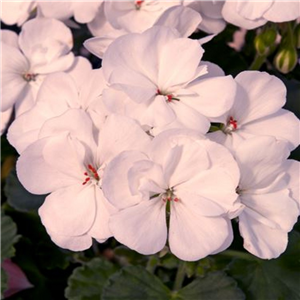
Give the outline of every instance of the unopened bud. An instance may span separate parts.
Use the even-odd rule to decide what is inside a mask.
[[[256,50],[259,55],[264,55],[268,53],[269,49],[268,45],[267,47],[261,35],[257,35],[255,38],[254,43]]]
[[[261,35],[265,45],[268,47],[274,45],[277,37],[277,30],[274,28],[270,28],[266,30],[261,34]]]
[[[280,49],[279,51],[278,51],[274,59],[274,63],[276,68],[282,73],[286,74],[294,69],[297,63],[297,52],[295,48],[291,46]]]

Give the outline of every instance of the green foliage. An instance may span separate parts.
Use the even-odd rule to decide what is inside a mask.
[[[171,293],[169,289],[155,276],[148,272],[140,266],[128,266],[123,269],[119,272],[114,275],[109,279],[108,284],[104,288],[102,296],[102,300],[142,300],[167,300],[171,298]]]
[[[229,266],[229,274],[235,279],[246,294],[249,300],[283,299],[290,300],[299,300],[300,298],[300,247],[300,233],[295,231],[290,234],[290,238],[288,250],[277,259],[267,260],[261,260],[257,259],[253,260],[235,259]]]
[[[4,259],[13,257],[15,254],[15,248],[12,246],[18,241],[19,237],[17,234],[17,229],[16,225],[13,221],[9,216],[4,215],[3,211],[1,209],[1,261],[5,260]]]
[[[8,278],[6,273],[2,267],[1,270],[1,299],[2,299],[4,291],[7,289],[7,282]]]
[[[116,271],[116,268],[113,264],[106,260],[98,258],[94,258],[89,262],[80,267],[76,268],[68,280],[68,286],[65,291],[65,298],[73,300],[93,300],[99,299],[102,292],[103,287],[110,275]]]
[[[193,300],[197,299],[214,300],[221,300],[228,299],[241,300],[245,299],[243,292],[237,287],[237,283],[232,278],[228,277],[225,273],[221,272],[208,273],[204,278],[197,277],[193,282],[182,289],[176,293],[173,299],[184,300]]]

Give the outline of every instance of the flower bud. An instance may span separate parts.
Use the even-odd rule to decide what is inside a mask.
[[[275,28],[270,28],[266,30],[261,34],[261,35],[265,45],[268,47],[272,46],[275,43],[277,35],[277,32]]]
[[[286,74],[294,69],[297,63],[297,52],[295,48],[291,46],[287,46],[289,47],[282,48],[278,51],[274,59],[274,64],[277,69],[278,70],[282,73]]]

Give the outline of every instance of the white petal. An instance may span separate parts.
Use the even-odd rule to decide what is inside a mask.
[[[191,35],[197,28],[202,19],[199,13],[195,12],[194,10],[187,7],[181,6],[174,6],[165,11],[161,16],[155,23],[154,25],[166,26],[168,27],[175,28],[179,32],[182,37],[187,37]]]
[[[136,204],[141,201],[141,195],[133,195],[130,190],[128,179],[128,172],[135,162],[147,159],[147,158],[143,153],[136,151],[127,151],[122,153],[115,158],[108,164],[106,168],[103,176],[102,187],[103,193],[110,203],[119,209],[122,209]]]
[[[241,130],[246,133],[254,136],[261,135],[266,135],[275,137],[288,143],[290,150],[294,149],[299,145],[300,141],[300,123],[298,118],[291,112],[284,109],[280,109],[279,111],[273,114],[260,119],[254,121],[244,126]]]
[[[18,39],[18,34],[13,31],[3,29],[5,30],[1,30],[1,35],[2,43],[4,43],[10,46],[18,49],[19,48]]]
[[[12,116],[13,109],[11,108],[4,112],[1,112],[1,129],[0,131],[2,137],[2,134],[6,131],[8,124],[9,123]]]
[[[271,8],[264,14],[264,18],[270,21],[277,23],[285,22],[295,20],[300,17],[300,3],[297,1],[290,1],[286,2],[274,1],[274,2]]]
[[[186,104],[192,107],[200,113],[207,117],[217,117],[222,115],[229,110],[232,106],[234,102],[236,90],[236,84],[231,76],[222,77],[215,77],[207,79],[201,80],[197,80],[193,82],[187,87],[194,91],[198,94],[198,97],[183,97],[182,101]]]
[[[276,112],[285,104],[286,100],[286,88],[282,81],[276,77],[269,74],[265,72],[253,71],[245,71],[236,76],[235,80],[243,89],[247,95],[247,109],[239,115],[233,117],[238,117],[245,124],[262,117],[264,117]]]
[[[94,222],[96,210],[95,188],[99,188],[94,186],[88,186],[86,187],[79,184],[60,189],[52,193],[48,196],[43,204],[39,209],[39,214],[41,218],[43,225],[50,230],[50,231],[60,235],[73,236],[83,235],[90,229]]]
[[[300,210],[300,199],[299,190],[300,184],[299,186],[300,170],[300,163],[299,161],[291,160],[287,160],[285,164],[285,169],[288,175],[288,188],[289,188],[291,192],[291,196],[298,204]]]
[[[237,3],[237,12],[243,17],[247,19],[254,20],[262,17],[266,11],[268,11],[272,5],[273,1],[275,0],[266,0],[268,1],[260,2],[251,2],[247,1],[243,2],[241,1]]]
[[[285,251],[288,241],[288,237],[287,232],[279,229],[268,227],[249,216],[245,210],[239,217],[239,229],[241,234],[244,239],[244,248],[254,255],[264,259],[269,259],[276,258]]]
[[[158,252],[165,246],[167,237],[167,232],[165,204],[161,199],[152,199],[154,200],[144,201],[134,206],[125,209],[117,213],[111,217],[109,225],[114,236],[118,241],[132,249],[142,254],[147,255],[153,254]]]
[[[233,237],[230,221],[219,217],[212,218],[203,217],[194,212],[192,207],[176,201],[171,208],[171,212],[169,234],[169,243],[171,252],[179,258],[186,261],[195,261],[205,257],[213,253],[219,252],[227,248],[231,244]]]
[[[99,136],[98,158],[101,163],[107,163],[117,155],[123,151],[130,150],[141,150],[145,149],[150,141],[150,137],[146,134],[137,122],[127,117],[118,115],[111,115],[107,117]]]

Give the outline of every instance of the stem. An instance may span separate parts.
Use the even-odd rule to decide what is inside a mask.
[[[176,276],[174,285],[173,290],[178,291],[180,289],[181,289],[183,282],[185,278],[186,272],[186,263],[184,261],[180,261],[179,264]]]
[[[267,57],[266,55],[262,55],[256,54],[255,58],[251,65],[250,64],[249,70],[259,70],[264,63]]]
[[[154,274],[156,268],[159,262],[159,259],[154,255],[150,257],[147,263],[146,270],[151,273]]]

